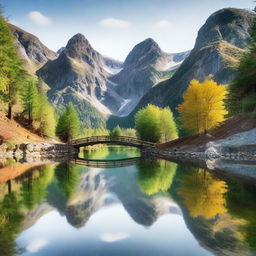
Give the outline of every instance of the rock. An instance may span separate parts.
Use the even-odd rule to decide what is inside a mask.
[[[56,58],[57,58],[58,54],[50,50],[44,45],[42,43],[37,37],[23,30],[18,27],[11,24],[9,24],[9,26],[15,38],[15,42],[17,46],[19,56],[24,60],[25,66],[29,72],[33,74],[40,67],[45,64],[48,60],[52,60]]]

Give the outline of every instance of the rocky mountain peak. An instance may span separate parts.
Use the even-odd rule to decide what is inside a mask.
[[[124,65],[124,67],[132,66],[136,65],[137,66],[143,65],[154,64],[155,60],[160,57],[164,54],[157,43],[151,38],[148,38],[143,41],[135,46],[129,54],[125,60]]]
[[[55,59],[58,57],[58,54],[53,51],[49,49],[44,45],[42,43],[37,37],[18,27],[14,25],[10,24],[9,23],[9,27],[14,36],[15,40],[16,48],[17,46],[19,56],[24,60],[24,65],[28,72],[34,74],[36,70],[47,62],[47,61]]]
[[[65,50],[63,52],[72,58],[84,59],[85,57],[89,57],[94,59],[98,53],[94,51],[89,42],[85,37],[85,36],[79,33],[75,35],[68,41],[66,48],[65,46]]]
[[[244,48],[247,44],[247,40],[246,40],[249,36],[248,29],[252,21],[256,14],[247,10],[231,8],[224,8],[214,13],[208,18],[206,22],[198,32],[198,36],[195,47],[197,49],[201,48],[209,44],[222,40],[235,46],[240,48]]]

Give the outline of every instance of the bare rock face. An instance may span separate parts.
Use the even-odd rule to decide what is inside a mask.
[[[178,59],[176,58],[176,54],[169,54],[162,51],[157,43],[152,38],[148,38],[134,47],[125,60],[122,70],[118,73],[109,78],[109,86],[119,95],[123,98],[119,105],[116,105],[117,109],[112,110],[117,113],[115,114],[123,116],[129,114],[144,94],[150,90],[152,86],[162,80],[169,78],[177,67],[187,56],[186,54],[180,54]],[[105,100],[109,100],[107,96]]]
[[[44,45],[42,43],[37,37],[11,24],[9,24],[9,26],[15,38],[15,42],[17,46],[18,52],[20,56],[25,62],[25,66],[28,71],[32,74],[34,74],[37,69],[38,69],[45,64],[48,60],[52,60],[57,58],[58,54],[53,51],[49,49]]]
[[[58,58],[45,64],[37,73],[50,88],[48,95],[50,99],[56,107],[61,108],[65,107],[70,101],[77,107],[81,120],[86,123],[86,122],[99,127],[104,121],[104,117],[102,113],[106,115],[110,113],[108,109],[100,102],[106,90],[106,84],[107,72],[103,69],[104,62],[102,56],[92,48],[87,39],[81,34],[77,34],[70,39],[66,47],[61,52]]]
[[[188,56],[188,52],[176,54],[168,54],[162,51],[155,41],[149,38],[138,44],[134,48],[127,57],[124,63],[108,57],[103,56],[94,50],[86,38],[81,34],[77,34],[70,39],[65,47],[62,47],[57,53],[53,52],[43,45],[38,38],[13,25],[9,25],[16,39],[16,43],[20,56],[25,62],[26,69],[32,74],[39,76],[49,86],[48,96],[50,100],[57,108],[61,110],[70,102],[76,105],[82,122],[88,127],[92,126],[96,127],[103,126],[109,115],[123,116],[129,114],[136,105],[143,95],[151,89],[153,85],[172,76],[182,61]]]
[[[209,17],[206,22],[199,31],[194,48],[179,68],[171,78],[156,85],[145,94],[127,120],[131,118],[138,109],[150,103],[160,106],[170,106],[174,112],[178,104],[182,103],[182,96],[192,79],[204,80],[207,76],[212,75],[213,79],[219,83],[226,84],[230,83],[233,79],[235,75],[235,68],[248,42],[249,36],[248,30],[255,17],[255,13],[247,10],[228,8],[216,12]],[[132,125],[131,120],[129,125]]]

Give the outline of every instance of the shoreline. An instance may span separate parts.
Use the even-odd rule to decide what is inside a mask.
[[[27,143],[15,144],[11,146],[5,143],[3,143],[0,147],[0,159],[3,158],[15,158],[15,159],[27,161],[27,159],[57,159],[68,158],[76,156],[78,154],[78,150],[72,146],[68,144],[52,143]]]

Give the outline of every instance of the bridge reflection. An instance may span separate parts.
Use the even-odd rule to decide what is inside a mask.
[[[70,163],[78,165],[81,165],[96,168],[116,168],[123,167],[127,166],[134,165],[141,162],[143,158],[139,157],[133,157],[135,158],[130,158],[114,160],[101,160],[87,159],[79,158],[71,160]]]

